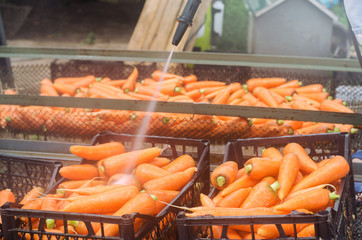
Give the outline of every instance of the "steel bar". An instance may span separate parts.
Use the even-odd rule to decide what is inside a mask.
[[[76,101],[74,98],[54,97],[26,95],[0,95],[0,104],[6,104],[26,106],[45,106],[62,107],[85,108],[124,110],[137,111],[163,112],[172,113],[198,114],[207,115],[229,116],[250,117],[276,119],[308,121],[362,125],[362,114],[356,113],[344,113],[320,111],[316,111],[274,108],[252,107],[246,106],[226,105],[199,103],[167,102],[153,102],[154,110],[150,109],[150,102],[141,100],[106,99],[77,98]]]
[[[280,68],[299,69],[316,70],[339,71],[362,72],[358,60],[335,58],[297,57],[287,56],[256,55],[250,54],[222,53],[199,52],[173,52],[172,62],[177,63],[194,64],[213,65],[236,66],[262,67],[271,68]],[[104,49],[78,49],[56,48],[37,48],[15,47],[8,47],[2,46],[0,49],[0,57],[40,58],[65,59],[92,60],[126,61],[153,62],[166,62],[169,52],[165,51],[140,51]]]

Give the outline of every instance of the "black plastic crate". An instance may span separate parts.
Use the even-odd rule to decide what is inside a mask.
[[[318,162],[336,155],[344,156],[350,165],[351,169],[348,175],[342,179],[338,192],[340,199],[336,201],[334,207],[319,212],[311,215],[293,213],[286,215],[274,216],[220,217],[207,216],[190,218],[185,216],[185,212],[180,212],[176,219],[180,239],[212,239],[212,225],[220,225],[224,226],[225,234],[221,239],[228,239],[226,235],[226,231],[229,225],[248,225],[253,226],[257,224],[275,224],[280,230],[281,224],[311,223],[315,224],[316,237],[310,238],[298,238],[293,236],[287,237],[283,231],[279,230],[279,239],[353,239],[352,234],[352,227],[356,213],[354,184],[349,142],[349,135],[345,133],[332,133],[328,134],[321,134],[298,136],[290,136],[232,140],[227,143],[224,157],[224,161],[234,161],[238,163],[239,169],[250,157],[260,157],[263,149],[270,147],[274,147],[282,151],[283,147],[290,142],[295,142],[301,144],[307,151],[309,155],[314,161]],[[209,195],[211,197],[216,195],[218,190],[213,187]]]
[[[181,209],[171,207],[166,207],[155,217],[135,213],[125,215],[121,217],[110,216],[95,214],[87,214],[56,212],[51,212],[19,209],[19,205],[10,204],[2,207],[2,219],[4,223],[5,240],[16,239],[22,239],[19,234],[23,236],[25,233],[38,234],[44,233],[45,234],[43,239],[53,239],[52,236],[74,237],[74,239],[174,239],[178,237],[175,221],[177,215]],[[93,145],[113,141],[118,141],[124,144],[127,151],[130,150],[135,142],[140,140],[144,142],[144,147],[158,147],[163,149],[161,157],[166,157],[172,160],[181,155],[188,154],[196,160],[197,164],[197,170],[192,180],[181,190],[179,195],[170,203],[179,206],[192,206],[195,198],[201,193],[208,194],[210,189],[210,165],[209,140],[203,140],[147,136],[141,139],[134,135],[117,134],[109,132],[96,134],[91,143]],[[67,220],[73,220],[84,221],[85,223],[96,222],[101,223],[103,229],[103,223],[114,223],[118,224],[120,233],[119,237],[109,237],[95,236],[92,226],[88,229],[89,235],[76,235],[65,229],[63,233],[45,233],[43,229],[34,230],[25,229],[18,221],[19,217],[38,218],[42,221],[49,218],[62,220],[66,226]],[[136,218],[143,218],[148,220],[135,234],[133,224]],[[58,184],[64,180],[64,178],[52,186],[48,192],[54,192]],[[82,163],[88,163],[83,158]]]

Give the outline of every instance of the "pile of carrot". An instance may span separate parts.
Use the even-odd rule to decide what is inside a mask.
[[[321,161],[317,163],[312,159],[300,144],[293,142],[284,146],[283,151],[272,147],[265,148],[260,157],[252,157],[244,163],[243,168],[239,169],[237,164],[232,161],[226,161],[215,168],[211,174],[211,182],[216,191],[211,197],[200,193],[201,206],[188,209],[192,213],[185,213],[188,218],[208,215],[217,216],[248,216],[271,215],[285,215],[295,211],[307,214],[311,214],[334,206],[335,200],[339,198],[339,190],[341,179],[349,173],[350,168],[348,163],[344,157],[338,155]],[[315,236],[314,224],[308,223],[300,223],[296,224],[282,224],[285,234],[292,237],[308,237]],[[255,239],[274,239],[279,237],[279,232],[275,224],[254,224]],[[251,239],[251,225],[229,225],[227,234],[229,239]],[[212,229],[214,238],[220,238],[223,227],[214,225]]]
[[[118,142],[109,142],[92,146],[84,145],[72,145],[69,150],[75,155],[95,163],[93,164],[81,164],[64,166],[60,168],[59,173],[64,179],[56,188],[55,192],[45,194],[43,189],[35,188],[28,193],[21,202],[23,209],[80,213],[120,216],[136,212],[152,216],[156,216],[172,201],[177,197],[179,193],[191,180],[197,170],[195,160],[188,154],[181,155],[172,160],[160,156],[162,149],[153,147],[130,151],[126,151],[122,143]],[[119,236],[118,225],[105,223],[102,230],[100,222],[92,222],[92,226],[96,235],[103,236]],[[68,233],[83,235],[87,235],[88,231],[85,223],[80,221],[67,221]],[[54,219],[46,219],[44,228],[51,233],[56,232],[64,233],[64,220]],[[134,224],[135,233],[147,220],[143,218],[136,218]],[[37,229],[39,225],[39,218],[31,218],[32,229]],[[29,219],[21,218],[26,227],[29,227]]]
[[[103,98],[164,101],[232,105],[326,111],[353,113],[351,109],[345,106],[341,99],[332,99],[321,84],[311,84],[303,86],[299,80],[288,81],[284,78],[251,78],[243,85],[237,82],[228,84],[222,81],[210,80],[200,80],[194,75],[182,76],[170,73],[166,73],[162,82],[160,82],[162,72],[157,70],[153,72],[149,78],[141,80],[136,67],[126,79],[97,78],[92,75],[80,77],[57,78],[52,81],[44,78],[41,82],[40,94],[44,96],[58,96],[78,98]],[[149,113],[133,111],[48,107],[42,107],[32,106],[28,107],[0,105],[0,123],[2,128],[7,128],[19,131],[68,135],[90,136],[106,130],[118,133],[132,133],[137,130],[146,116],[150,118],[147,133],[151,135],[180,137],[218,139],[272,136],[310,134],[330,132],[344,132],[357,133],[357,128],[349,124],[316,123],[312,119],[308,121],[299,121],[276,119],[247,118],[219,116],[210,116],[167,113]],[[16,94],[11,90],[4,94]]]

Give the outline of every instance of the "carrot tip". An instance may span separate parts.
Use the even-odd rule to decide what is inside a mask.
[[[252,170],[252,164],[248,164],[243,168],[245,169],[245,173],[250,173]]]
[[[218,176],[216,180],[217,186],[219,187],[223,187],[225,185],[226,181],[225,177],[221,176]]]
[[[46,225],[48,229],[54,229],[55,227],[55,220],[53,219],[46,219]]]

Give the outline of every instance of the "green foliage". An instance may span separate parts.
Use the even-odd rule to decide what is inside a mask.
[[[348,23],[346,14],[344,6],[342,4],[340,5],[335,6],[330,10],[338,17],[338,21],[342,24],[348,29]]]
[[[90,45],[95,43],[95,36],[94,32],[90,32],[87,36],[84,41],[85,43],[90,44]]]
[[[225,6],[224,11],[223,32],[221,37],[217,38],[216,43],[217,50],[221,51],[230,52],[247,52],[248,27],[248,12],[243,2],[239,0],[228,0],[224,2]]]

